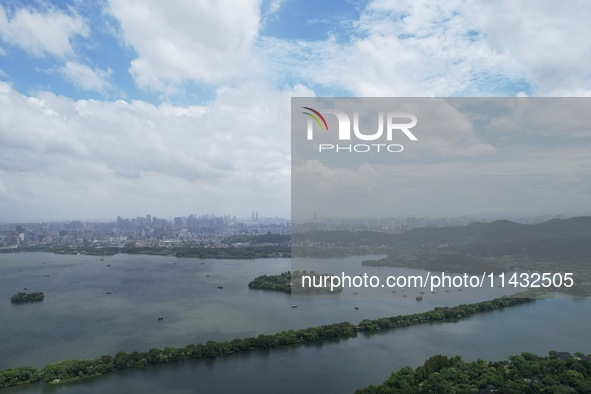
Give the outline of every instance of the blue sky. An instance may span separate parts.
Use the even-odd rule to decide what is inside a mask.
[[[126,44],[123,28],[115,15],[111,14],[108,2],[63,1],[56,4],[38,1],[17,2],[3,2],[5,32],[19,29],[22,35],[20,39],[5,33],[2,46],[4,53],[2,67],[3,76],[15,89],[31,93],[44,90],[75,99],[122,100],[143,100],[156,104],[164,101],[181,105],[202,104],[215,99],[215,91],[220,81],[211,81],[206,78],[180,77],[182,81],[174,86],[174,93],[170,94],[164,89],[143,88],[137,84],[129,70],[131,62],[139,56],[133,45]],[[261,39],[279,39],[287,43],[297,41],[312,43],[334,39],[343,44],[350,43],[356,33],[353,27],[366,2],[350,2],[264,1],[252,3],[259,4],[257,33]],[[52,19],[57,20],[62,17],[67,36],[65,47],[53,48],[47,43],[33,46],[26,37],[26,27],[16,25],[27,17],[32,24],[35,18]],[[290,73],[281,73],[275,76],[276,82],[289,84],[306,83],[307,77]],[[334,90],[320,84],[313,84],[324,95]],[[82,83],[80,74],[94,77],[94,83]],[[81,22],[76,27],[68,31],[67,22]],[[348,95],[353,94],[340,86],[339,93]],[[198,7],[189,7],[192,11],[199,12]],[[199,32],[200,36],[210,34],[205,32]],[[196,37],[207,41],[208,37]],[[43,39],[41,34],[34,39]],[[180,49],[191,50],[190,46]]]
[[[124,0],[20,1],[0,1],[0,214],[3,220],[97,219],[140,215],[173,216],[195,213],[228,213],[246,217],[253,209],[267,216],[289,216],[290,191],[290,98],[294,96],[442,97],[498,96],[585,97],[591,94],[591,43],[586,38],[590,35],[591,5],[584,1],[513,1],[477,2],[460,1],[308,1],[280,0],[192,1]],[[525,152],[536,154],[558,146],[575,151],[587,147],[589,134],[527,138],[526,134],[502,135],[476,130],[463,141],[424,154],[430,163],[474,166],[481,162],[522,157]],[[452,152],[469,144],[491,145],[492,157],[461,157]],[[576,162],[572,168],[586,168],[587,162]]]

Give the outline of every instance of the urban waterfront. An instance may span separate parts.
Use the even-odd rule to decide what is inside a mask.
[[[12,340],[3,342],[1,368],[29,365],[40,367],[59,360],[87,358],[124,351],[144,350],[217,340],[225,340],[343,321],[357,322],[361,320],[429,310],[436,306],[480,301],[489,297],[479,293],[458,295],[447,293],[426,296],[422,303],[395,293],[389,298],[374,299],[344,292],[338,297],[293,298],[283,293],[248,290],[247,283],[257,275],[279,273],[290,269],[290,259],[228,260],[206,260],[134,255],[96,256],[68,256],[38,253],[0,255],[0,334]],[[393,371],[406,365],[416,366],[435,353],[459,354],[468,359],[499,359],[525,350],[543,354],[552,349],[590,353],[591,343],[586,334],[591,328],[588,299],[557,298],[475,316],[456,323],[428,324],[343,340],[251,352],[207,360],[185,361],[138,370],[125,370],[71,384],[56,386],[41,384],[5,389],[6,392],[106,392],[192,392],[198,390],[208,392],[302,391],[351,392],[368,384],[381,382]],[[25,287],[32,291],[44,291],[46,296],[42,304],[10,305],[9,296]],[[354,272],[373,269],[358,265],[366,256],[328,260]],[[295,301],[299,308],[290,308]]]

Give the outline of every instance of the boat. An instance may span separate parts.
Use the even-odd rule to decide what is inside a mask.
[[[359,307],[354,307],[355,310],[359,310]]]
[[[420,295],[416,297],[417,302],[418,301],[422,301],[423,299],[424,298]]]
[[[297,304],[294,304],[290,307],[294,308],[297,308]]]
[[[162,321],[164,318],[163,317],[159,317],[158,320],[158,321]]]
[[[113,293],[109,292],[106,292],[107,295],[111,295]]]
[[[223,289],[223,286],[217,286],[218,289]]]

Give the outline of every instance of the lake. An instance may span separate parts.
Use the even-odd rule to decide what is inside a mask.
[[[289,259],[229,260],[204,260],[132,255],[120,255],[105,257],[31,253],[0,255],[0,332],[2,336],[0,368],[28,365],[41,366],[64,359],[95,357],[120,351],[145,351],[152,347],[179,346],[211,340],[225,340],[343,321],[357,322],[365,318],[375,318],[428,310],[436,306],[480,301],[492,295],[478,292],[428,294],[421,303],[399,293],[379,298],[366,297],[347,291],[337,297],[291,297],[287,294],[249,290],[246,284],[259,274],[276,274],[290,269]],[[459,354],[468,359],[504,359],[507,355],[527,351],[545,355],[550,350],[591,353],[591,333],[590,300],[561,297],[479,315],[456,323],[439,323],[405,328],[372,335],[359,335],[355,338],[303,346],[293,346],[226,356],[213,360],[191,360],[137,370],[125,370],[71,384],[56,386],[40,384],[3,389],[5,393],[86,392],[206,393],[257,392],[349,392],[372,383],[381,383],[391,372],[407,365],[416,366],[435,353]],[[11,295],[26,288],[30,291],[43,291],[46,299],[41,303],[14,306],[9,300]],[[350,270],[370,272],[378,268],[358,266],[366,256],[331,260]],[[423,273],[419,270],[406,270],[410,273]]]

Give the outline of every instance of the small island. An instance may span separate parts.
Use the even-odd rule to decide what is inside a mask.
[[[343,290],[342,286],[332,288],[328,287],[307,287],[302,284],[302,276],[307,276],[313,278],[325,277],[325,274],[318,274],[313,271],[298,271],[300,270],[292,272],[288,271],[277,275],[260,275],[248,284],[248,287],[252,289],[278,291],[290,294],[294,291],[298,293],[337,293]]]
[[[288,271],[282,273],[278,275],[261,275],[257,277],[252,281],[247,286],[252,289],[264,290],[279,291],[289,293],[291,293],[291,273]]]
[[[11,297],[11,302],[14,303],[21,303],[38,302],[43,301],[44,297],[44,293],[42,292],[33,292],[31,293],[19,292],[17,293]]]

